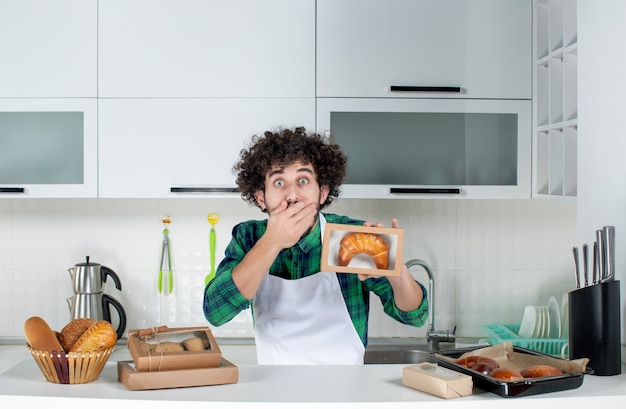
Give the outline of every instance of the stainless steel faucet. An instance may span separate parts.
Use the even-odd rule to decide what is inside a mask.
[[[427,347],[432,351],[439,350],[439,342],[455,342],[455,329],[451,330],[435,330],[435,305],[434,300],[435,282],[433,273],[429,265],[425,261],[418,259],[412,259],[405,263],[407,268],[409,269],[413,266],[419,265],[427,272],[429,280],[428,299],[428,316],[427,339]]]

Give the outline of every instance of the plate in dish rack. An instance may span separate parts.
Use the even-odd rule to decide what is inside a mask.
[[[550,325],[549,338],[560,338],[562,332],[561,313],[555,297],[550,297],[548,302],[548,306],[550,321]]]
[[[560,314],[561,312],[561,338],[569,338],[569,304],[568,306],[569,297],[568,293],[564,293],[562,297]]]
[[[535,306],[526,306],[524,312],[519,331],[519,335],[524,338],[532,338],[535,332],[538,319],[538,315]]]

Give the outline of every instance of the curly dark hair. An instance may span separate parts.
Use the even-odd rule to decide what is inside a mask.
[[[331,143],[327,137],[314,133],[307,133],[304,127],[297,127],[293,129],[286,129],[282,128],[275,132],[265,131],[263,136],[255,135],[251,138],[251,144],[249,149],[240,150],[240,160],[232,169],[237,175],[237,183],[242,198],[251,204],[260,207],[253,196],[256,191],[265,189],[265,176],[274,166],[285,166],[298,162],[312,165],[316,173],[319,186],[327,186],[330,190],[327,198],[320,208],[330,205],[340,192],[340,186],[346,174],[347,157],[341,150],[339,145]]]

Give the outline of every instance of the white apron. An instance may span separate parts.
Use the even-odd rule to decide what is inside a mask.
[[[253,302],[255,337],[258,364],[363,364],[364,346],[354,327],[341,292],[336,273],[322,272],[294,280],[284,279],[267,274],[262,282]],[[319,217],[322,236],[326,222],[321,213]]]

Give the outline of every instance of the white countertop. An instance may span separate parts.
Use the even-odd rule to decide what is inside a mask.
[[[486,408],[519,407],[557,405],[588,406],[607,408],[623,408],[626,404],[626,367],[621,375],[608,377],[588,375],[584,377],[583,385],[578,389],[517,398],[507,398],[477,390],[471,396],[446,400],[401,385],[403,365],[325,366],[261,366],[246,362],[252,359],[249,347],[233,345],[221,346],[224,357],[239,366],[239,381],[235,384],[147,391],[130,391],[117,380],[117,360],[131,360],[126,346],[118,346],[98,380],[84,385],[60,385],[47,382],[24,346],[14,345],[0,345],[0,406],[5,408],[32,403],[53,407],[68,407],[110,408],[115,406],[138,408],[182,407],[206,409],[207,405],[218,403],[220,408],[262,408],[303,407],[380,408],[382,402],[387,407],[415,407],[419,404],[420,409],[433,407]]]

